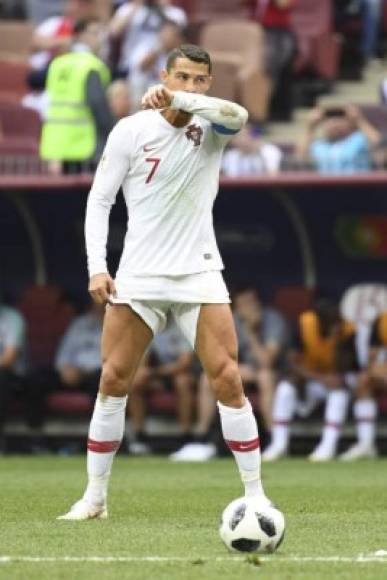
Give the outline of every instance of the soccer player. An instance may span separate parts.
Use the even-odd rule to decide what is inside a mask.
[[[149,89],[142,99],[143,111],[119,121],[109,136],[88,200],[85,227],[86,242],[90,280],[89,290],[95,301],[107,304],[102,339],[103,364],[99,392],[89,430],[87,463],[88,483],[84,496],[60,519],[77,520],[107,517],[107,487],[114,456],[122,440],[127,397],[134,375],[145,351],[154,335],[165,327],[168,316],[172,316],[198,355],[217,399],[224,437],[236,460],[247,496],[255,496],[259,505],[268,502],[262,487],[260,475],[261,459],[257,426],[250,404],[245,397],[237,362],[237,341],[227,291],[221,272],[223,265],[217,246],[213,229],[212,208],[217,193],[221,157],[225,144],[247,121],[248,113],[244,108],[232,102],[205,96],[211,84],[211,62],[208,53],[194,45],[183,45],[170,53],[161,76],[163,84]],[[121,184],[128,209],[129,220],[123,253],[114,281],[108,272],[106,257],[109,213]]]

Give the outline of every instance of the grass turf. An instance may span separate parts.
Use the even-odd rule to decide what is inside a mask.
[[[242,493],[233,460],[219,460],[204,464],[174,464],[160,458],[134,459],[121,456],[115,462],[109,503],[110,517],[108,521],[66,522],[54,521],[57,515],[64,512],[80,496],[84,486],[84,458],[0,458],[1,509],[0,514],[0,556],[24,557],[29,556],[53,557],[76,556],[159,556],[188,558],[184,561],[142,562],[33,562],[13,561],[0,563],[0,579],[114,579],[149,580],[155,577],[159,580],[205,580],[252,579],[299,580],[342,579],[381,580],[387,578],[387,562],[356,563],[352,562],[290,562],[289,556],[329,556],[354,557],[387,548],[387,460],[347,464],[333,463],[322,465],[311,465],[301,460],[291,460],[264,466],[264,479],[267,493],[284,512],[287,519],[287,534],[279,552],[266,561],[245,558],[237,561],[216,561],[215,557],[229,557],[217,534],[221,511],[229,501]]]

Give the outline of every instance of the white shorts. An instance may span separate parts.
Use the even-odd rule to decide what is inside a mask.
[[[169,316],[172,316],[178,326],[193,348],[195,346],[197,326],[201,305],[208,303],[230,303],[230,297],[222,275],[220,271],[211,271],[181,276],[130,276],[123,281],[119,279],[115,281],[117,296],[110,299],[113,304],[128,304],[144,321],[150,328],[154,334],[161,332],[166,328]]]

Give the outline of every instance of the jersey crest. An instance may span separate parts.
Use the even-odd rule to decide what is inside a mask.
[[[202,128],[199,126],[194,124],[190,124],[187,128],[185,135],[187,139],[193,141],[195,147],[199,146],[200,145],[203,132]]]

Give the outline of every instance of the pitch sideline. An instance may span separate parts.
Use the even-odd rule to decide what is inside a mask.
[[[0,564],[17,563],[23,562],[30,563],[69,563],[73,562],[80,563],[90,563],[149,562],[193,562],[197,561],[210,562],[242,562],[247,560],[249,556],[247,553],[245,556],[203,557],[204,558],[164,556],[56,556],[0,556]],[[344,556],[315,556],[264,556],[256,555],[258,560],[266,563],[271,562],[285,562],[314,563],[318,562],[335,563],[352,563],[356,564],[367,563],[377,563],[387,564],[387,555],[378,555],[376,553],[369,555],[360,555],[352,557]]]

